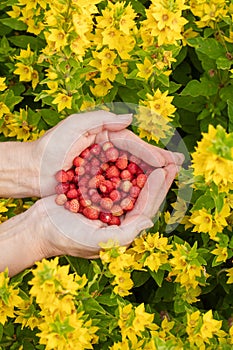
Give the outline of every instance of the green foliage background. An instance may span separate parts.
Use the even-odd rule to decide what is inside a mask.
[[[233,6],[231,1],[198,0],[130,1],[90,1],[88,14],[84,1],[43,1],[3,0],[0,4],[0,78],[6,78],[0,81],[0,141],[32,141],[70,114],[90,109],[100,105],[114,106],[115,102],[124,102],[124,112],[130,112],[132,105],[144,106],[162,115],[161,119],[152,118],[152,126],[144,115],[136,116],[133,131],[150,143],[163,147],[176,128],[183,141],[176,145],[178,150],[187,149],[185,163],[178,180],[173,184],[159,218],[150,232],[154,239],[151,250],[145,237],[143,252],[139,253],[137,244],[122,253],[118,248],[106,249],[107,261],[103,258],[93,261],[65,256],[59,259],[59,266],[69,265],[69,274],[86,275],[87,282],[74,296],[76,311],[84,311],[83,319],[92,321],[98,328],[96,333],[99,339],[93,342],[93,349],[231,349],[233,342],[233,309],[232,300],[233,284],[232,259],[233,254],[232,221],[233,199],[232,195],[233,117],[233,44],[232,18]],[[43,291],[38,288],[38,295],[31,293],[31,284],[38,272],[38,266],[25,271],[8,281],[6,275],[0,285],[0,296],[2,313],[7,315],[7,321],[0,323],[0,349],[69,349],[68,343],[75,344],[76,348],[85,349],[78,338],[70,340],[64,335],[74,332],[70,327],[67,331],[48,330],[43,344],[39,322],[52,322],[48,309],[36,299]],[[33,198],[15,200],[2,198],[0,202],[1,222],[27,209],[37,199]],[[144,323],[140,333],[133,322],[136,316],[136,310],[122,327],[118,322],[123,319],[119,310],[130,303],[134,311],[141,304],[145,305],[146,313],[154,315],[153,322]],[[123,52],[114,42],[108,41],[103,34],[107,27],[98,20],[108,8],[121,34]],[[78,51],[72,51],[72,44],[78,35],[72,26],[72,15],[81,13],[88,29],[86,33],[80,23],[80,36],[84,41],[83,48]],[[10,305],[11,288],[17,290],[21,298],[29,302],[27,311],[21,320],[16,318],[24,308]],[[212,170],[211,177],[219,170],[217,180],[206,180],[207,172],[200,173],[198,162],[203,156],[208,158]],[[131,284],[122,294],[114,288],[121,283],[114,282],[116,277],[121,277],[125,272]],[[105,47],[114,52],[113,65],[100,60],[99,55]],[[217,232],[213,233],[213,227],[194,223],[196,216],[203,222],[208,219],[219,225]],[[223,160],[221,166],[228,177],[226,187],[222,187],[221,170],[217,169],[219,159]],[[48,342],[52,335],[57,333],[61,346],[49,347]],[[209,135],[209,148],[201,147],[202,134]],[[51,17],[56,6],[61,10],[54,25]],[[147,258],[158,256],[159,262],[148,264]],[[120,27],[122,17],[126,16],[128,27]],[[133,12],[125,13],[127,6],[134,10],[135,18],[129,19]],[[39,323],[33,327],[30,322],[33,316]],[[191,168],[190,155],[195,161],[194,154],[199,155]],[[113,265],[122,264],[122,268],[114,272]],[[63,31],[64,37],[59,36],[55,29]],[[128,265],[120,260],[121,255],[127,259]],[[217,131],[211,134],[209,124]],[[155,239],[157,231],[161,234],[159,240]],[[127,336],[131,331],[136,338]],[[152,137],[147,132],[152,128]],[[189,319],[194,314],[193,324]],[[48,262],[48,269],[54,270]],[[13,314],[7,314],[11,307]],[[147,317],[142,313],[142,321]]]

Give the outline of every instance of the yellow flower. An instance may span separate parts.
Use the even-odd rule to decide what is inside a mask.
[[[18,294],[20,294],[19,293],[18,289],[14,289],[14,288],[9,282],[10,280],[8,276],[8,271],[7,268],[4,272],[0,272],[0,323],[4,325],[6,322],[8,317],[13,317],[15,316],[14,309],[18,307],[21,303],[21,299]]]
[[[227,272],[227,277],[229,277],[227,281],[227,284],[232,284],[233,282],[233,267],[231,268],[230,268],[226,270]]]
[[[146,259],[144,263],[144,266],[147,266],[151,269],[150,270],[157,272],[161,265],[166,264],[168,261],[168,254],[157,252],[155,253],[150,253],[150,254]]]
[[[71,109],[72,103],[72,96],[69,96],[63,93],[58,93],[56,98],[52,101],[53,103],[58,105],[58,113],[66,108]]]
[[[204,177],[206,183],[213,182],[218,186],[220,191],[224,191],[227,192],[231,189],[233,189],[233,160],[231,160],[233,149],[231,145],[233,137],[231,133],[227,134],[225,130],[220,126],[216,128],[209,124],[208,133],[202,133],[202,140],[198,142],[197,146],[194,153],[192,155],[192,166],[194,170],[194,176],[199,176],[200,175]]]
[[[8,108],[9,107],[4,104],[6,103],[0,102],[0,117],[1,119],[3,115],[6,114],[10,113],[10,109]]]
[[[147,80],[148,80],[151,75],[153,71],[153,65],[150,60],[146,57],[143,63],[144,64],[136,64],[138,71],[137,76],[138,76]]]
[[[39,82],[39,75],[37,71],[35,70],[33,70],[32,73],[31,77],[32,79],[32,86],[33,90],[34,90]]]
[[[135,317],[133,321],[132,325],[134,329],[135,333],[139,333],[144,331],[146,329],[144,328],[149,328],[153,322],[154,316],[153,314],[148,314],[150,313],[145,312],[145,308],[143,303],[141,304],[135,308]]]
[[[6,78],[4,77],[0,77],[0,91],[4,91],[7,87],[7,85],[5,83]]]
[[[200,333],[204,341],[207,341],[207,339],[211,339],[221,328],[222,325],[222,321],[220,321],[213,319],[213,317],[212,310],[210,310],[204,314],[203,317],[203,323],[200,329]]]
[[[33,299],[31,298],[27,300],[22,300],[22,301],[17,311],[15,311],[15,314],[18,316],[14,319],[16,323],[20,323],[22,328],[27,327],[28,327],[32,330],[36,327],[37,327],[41,320],[39,316],[39,311],[38,311],[33,303]]]
[[[95,87],[90,87],[90,89],[93,95],[97,97],[102,97],[107,95],[109,91],[112,87],[111,83],[106,79],[96,78],[94,79]]]
[[[109,80],[113,82],[114,81],[117,74],[118,74],[118,70],[116,66],[112,65],[108,65],[104,66],[101,70],[101,79],[104,80]]]
[[[16,65],[17,68],[14,70],[14,74],[20,75],[19,80],[22,81],[28,82],[32,80],[32,78],[33,68],[30,66],[24,64],[20,62],[16,63]]]
[[[195,226],[193,229],[194,232],[202,232],[207,233],[211,231],[212,230],[213,222],[212,214],[205,208],[202,209],[193,211],[193,212],[189,220]]]
[[[220,247],[218,243],[216,246],[217,248],[211,251],[212,254],[217,255],[216,262],[225,262],[227,260],[228,256],[228,251],[226,247]]]
[[[17,6],[12,5],[12,11],[7,11],[7,13],[10,17],[14,18],[18,18],[20,16],[21,10],[20,12],[20,8],[21,7]]]
[[[50,29],[50,33],[47,38],[47,40],[53,42],[54,44],[55,49],[57,49],[64,48],[67,43],[67,36],[65,32],[61,29]]]

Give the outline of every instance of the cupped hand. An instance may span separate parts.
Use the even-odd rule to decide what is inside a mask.
[[[33,142],[33,153],[36,159],[35,163],[38,168],[37,171],[39,179],[38,188],[39,197],[43,197],[54,194],[56,183],[54,175],[58,170],[63,169],[67,170],[71,167],[73,158],[79,154],[86,148],[96,141],[96,137],[109,131],[115,132],[126,128],[132,122],[132,115],[118,115],[102,110],[96,111],[74,114],[66,118],[57,125],[49,130],[39,139]]]
[[[147,182],[140,194],[133,210],[127,213],[123,218],[119,226],[114,225],[108,226],[99,220],[91,220],[85,217],[80,213],[73,213],[63,207],[56,204],[54,195],[40,199],[37,203],[40,207],[40,213],[38,217],[43,228],[42,230],[41,245],[40,249],[45,257],[49,257],[64,254],[86,258],[97,258],[100,250],[100,243],[105,243],[109,240],[113,240],[120,245],[128,246],[141,231],[153,226],[152,219],[158,211],[162,203],[177,172],[177,167],[174,163],[162,168],[156,168],[149,176]]]

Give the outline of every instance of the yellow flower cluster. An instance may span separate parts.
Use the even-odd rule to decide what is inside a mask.
[[[227,134],[221,126],[215,128],[211,125],[209,125],[208,133],[203,133],[202,140],[198,142],[197,146],[194,153],[192,155],[192,166],[194,170],[194,176],[203,176],[205,181],[207,184],[213,182],[218,186],[219,190],[227,192],[233,189],[233,144],[232,140],[233,138],[232,134]]]
[[[5,324],[9,316],[11,318],[15,316],[15,308],[17,308],[21,303],[21,299],[19,295],[19,291],[17,287],[10,285],[10,279],[8,276],[8,272],[7,270],[5,271],[0,273],[0,324]]]
[[[137,125],[139,129],[139,136],[142,138],[146,137],[148,141],[153,140],[157,142],[161,140],[166,138],[171,132],[171,127],[169,123],[174,115],[176,109],[172,104],[173,97],[168,95],[168,91],[162,92],[158,88],[153,95],[147,93],[147,99],[140,102],[137,114],[135,116]]]
[[[190,8],[192,12],[195,16],[200,18],[200,20],[197,20],[196,23],[199,28],[209,27],[214,28],[212,29],[217,28],[217,23],[221,21],[224,17],[226,17],[228,10],[228,5],[226,1],[224,0],[213,0],[209,1],[203,0],[190,0]]]
[[[40,339],[40,344],[44,344],[46,350],[69,350],[78,349],[82,350],[92,348],[92,344],[96,342],[98,338],[95,334],[98,328],[92,325],[91,320],[85,320],[84,311],[77,311],[76,306],[75,297],[77,293],[87,282],[85,275],[81,276],[69,273],[69,265],[61,266],[58,265],[58,257],[50,261],[44,259],[42,262],[38,262],[36,267],[33,271],[34,276],[30,282],[32,286],[30,292],[31,297],[35,298],[36,303],[40,306],[39,321],[37,324],[39,331],[38,335]],[[21,317],[25,317],[25,313],[21,313]],[[33,325],[37,323],[33,320]]]
[[[190,346],[195,349],[206,350],[206,344],[210,344],[210,340],[216,337],[220,339],[225,337],[226,333],[221,329],[222,325],[222,321],[215,320],[213,317],[212,310],[210,310],[203,314],[199,310],[194,312],[187,314],[187,324],[186,331],[188,335],[188,338]]]
[[[206,208],[198,209],[200,210],[194,210],[188,220],[190,223],[194,225],[193,232],[199,232],[208,233],[211,239],[218,241],[219,239],[218,235],[217,234],[222,232],[224,228],[228,226],[227,218],[229,217],[231,212],[230,207],[226,202],[220,212],[215,211],[214,213],[211,213],[211,210],[207,210]]]
[[[180,283],[181,287],[183,287],[185,291],[183,295],[183,298],[190,303],[197,302],[197,297],[201,292],[199,285],[205,284],[206,279],[208,276],[205,271],[204,266],[199,262],[198,258],[198,254],[194,245],[192,248],[186,243],[182,244],[175,243],[175,249],[171,253],[173,257],[168,261],[173,269],[169,272],[168,279],[175,275],[175,280],[173,281]]]

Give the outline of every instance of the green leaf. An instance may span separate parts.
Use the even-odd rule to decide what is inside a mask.
[[[209,209],[213,209],[215,207],[215,203],[213,198],[209,195],[207,194],[203,194],[205,195],[202,195],[198,198],[193,206],[192,210],[199,210],[203,208]]]
[[[1,341],[3,334],[3,326],[0,322],[0,341]]]
[[[229,122],[228,129],[229,127],[229,132],[233,132],[233,102],[229,100],[227,101],[228,111]]]
[[[183,96],[191,95],[192,97],[205,96],[210,96],[215,95],[218,91],[218,85],[215,81],[205,78],[207,77],[202,77],[200,82],[196,80],[191,80],[185,87],[181,93],[182,97]]]
[[[157,272],[153,271],[150,270],[150,274],[155,281],[158,285],[160,288],[162,285],[165,272],[164,270],[158,270]]]
[[[232,64],[232,62],[228,59],[225,57],[220,57],[216,60],[217,66],[217,68],[220,69],[225,70],[229,70]]]
[[[39,112],[45,122],[50,126],[54,126],[58,124],[61,120],[60,118],[60,114],[58,112],[51,109],[41,109]]]
[[[113,294],[105,293],[104,294],[96,297],[96,301],[100,304],[108,306],[114,306],[118,305],[117,298],[118,297],[111,295]]]
[[[4,19],[0,19],[0,23],[4,24],[4,25],[9,27],[15,30],[22,30],[22,31],[27,29],[27,25],[23,22],[18,20],[15,18],[2,18]]]
[[[188,39],[188,41],[190,45],[195,47],[196,50],[200,52],[205,54],[208,57],[216,60],[220,57],[223,56],[224,58],[226,51],[225,49],[216,39],[212,38],[203,38],[199,36],[194,38]]]
[[[106,314],[106,312],[104,308],[95,300],[97,299],[89,298],[86,300],[84,300],[82,301],[85,312],[88,313],[92,318],[96,313],[105,314]]]
[[[139,287],[145,283],[150,277],[150,274],[148,272],[144,271],[138,271],[134,270],[132,273],[132,279],[134,283],[134,287]]]
[[[44,40],[40,39],[39,37],[35,37],[28,35],[21,35],[17,36],[12,36],[7,39],[16,46],[21,48],[26,49],[28,45],[29,44],[30,44],[30,48],[35,51],[42,49],[44,46]]]

